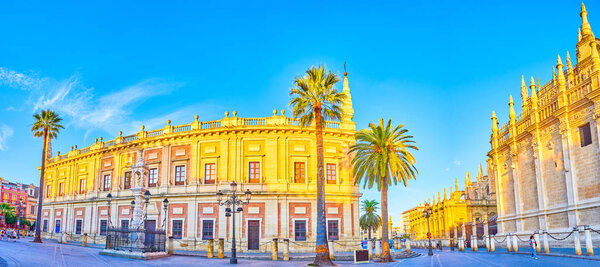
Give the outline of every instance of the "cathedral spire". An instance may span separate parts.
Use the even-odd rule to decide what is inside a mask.
[[[493,134],[497,134],[499,129],[498,128],[498,121],[496,116],[495,111],[492,111],[492,130]]]
[[[581,28],[579,28],[578,31],[578,39],[577,39],[579,43],[582,39]]]
[[[524,76],[522,75],[521,94],[522,105],[522,109],[525,113],[527,111],[528,105],[528,97],[529,95],[527,87],[525,83]]]
[[[465,178],[465,191],[467,191],[467,188],[470,187],[471,183],[470,174],[468,170]]]
[[[458,185],[458,181],[456,176],[455,178],[455,191],[459,191]]]
[[[515,122],[516,114],[514,108],[514,103],[512,95],[510,95],[509,98],[509,114],[510,124],[514,124]]]
[[[448,200],[447,199],[446,188],[444,188],[444,201]]]
[[[343,92],[345,96],[345,98],[342,102],[341,108],[342,110],[342,121],[345,122],[352,122],[353,117],[354,115],[354,111],[349,87],[348,82],[348,80],[346,68],[346,62],[344,62],[344,73],[343,88]]]
[[[568,50],[566,56],[567,72],[568,74],[573,72],[573,68],[572,63],[570,57],[569,51]]]
[[[556,71],[554,65],[552,68],[553,77],[552,80],[552,84],[555,85],[556,83],[556,79],[557,79],[556,75]]]
[[[557,66],[558,75],[557,79],[559,87],[559,91],[562,90],[566,90],[566,84],[563,70],[563,66],[562,61],[560,57],[560,55],[557,55]]]
[[[584,36],[588,35],[592,35],[593,37],[593,33],[590,25],[587,19],[587,16],[588,14],[585,8],[585,6],[582,2],[581,8],[581,12],[580,15],[582,19],[582,22],[581,31]]]
[[[482,167],[481,162],[479,165],[477,177],[477,181],[479,181],[483,176]]]
[[[538,104],[538,100],[536,88],[536,85],[533,77],[531,77],[530,85],[531,91],[531,101],[532,109],[537,109]]]

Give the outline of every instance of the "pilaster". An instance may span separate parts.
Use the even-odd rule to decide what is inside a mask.
[[[519,192],[518,175],[517,167],[518,169],[518,162],[516,152],[516,148],[515,151],[510,151],[511,156],[510,157],[510,166],[509,166],[513,180],[514,188],[514,195],[515,215],[516,215],[520,217],[522,208],[521,205],[522,202],[521,197]],[[522,229],[521,220],[522,219],[519,218],[515,219],[516,227],[517,232],[520,232]]]
[[[572,140],[570,130],[569,131],[568,113],[565,112],[563,116],[560,119],[560,132],[562,148],[564,168],[565,181],[567,196],[568,207],[571,208],[576,206],[578,201],[577,190],[577,184],[574,166],[571,156],[572,153],[571,148]],[[570,210],[572,211],[568,211],[568,216],[569,226],[577,225],[579,220],[577,214],[575,210]]]
[[[541,169],[542,155],[540,152],[539,143],[540,145],[539,131],[537,128],[533,133],[534,142],[532,142],[533,155],[534,159],[535,170],[537,194],[538,198],[538,210],[543,212],[543,216],[538,216],[539,226],[540,224],[541,229],[546,229],[546,221],[547,217],[546,210],[546,203],[548,203],[546,197],[544,180],[543,178]]]

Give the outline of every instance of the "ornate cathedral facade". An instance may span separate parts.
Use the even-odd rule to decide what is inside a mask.
[[[589,225],[597,229],[600,225],[600,127],[600,70],[599,39],[595,38],[587,18],[587,12],[582,3],[581,14],[582,22],[576,45],[575,61],[572,61],[568,51],[564,60],[558,56],[552,79],[543,85],[531,78],[528,87],[523,77],[521,88],[521,114],[516,114],[512,95],[509,99],[509,121],[500,128],[495,112],[492,117],[491,149],[488,154],[491,167],[491,175],[498,193],[498,233],[509,233],[530,234],[537,230],[546,230],[550,232],[569,232],[575,226]]]

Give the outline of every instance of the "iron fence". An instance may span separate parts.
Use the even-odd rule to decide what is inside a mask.
[[[166,251],[166,234],[164,230],[151,230],[139,229],[117,228],[111,227],[107,230],[106,243],[106,249],[134,252],[157,252]]]

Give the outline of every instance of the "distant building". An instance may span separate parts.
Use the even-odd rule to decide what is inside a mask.
[[[36,217],[37,198],[39,193],[39,188],[32,184],[28,185],[20,183],[11,182],[3,178],[0,178],[0,203],[7,203],[16,208],[18,203],[21,199],[23,202],[23,217],[26,217],[29,221],[33,223],[35,221]],[[3,218],[2,223],[5,222]]]
[[[462,223],[468,226],[467,231],[470,231],[470,223],[475,221],[478,222],[485,220],[492,221],[496,216],[496,201],[494,192],[488,175],[483,176],[480,164],[476,182],[472,182],[468,171],[465,180],[465,190],[460,191],[458,187],[458,180],[455,181],[455,189],[450,188],[449,198],[444,187],[443,199],[438,191],[436,202],[435,196],[424,202],[424,204],[403,212],[403,217],[408,217],[407,232],[412,239],[423,239],[427,237],[428,223],[423,213],[426,206],[432,207],[432,213],[429,218],[429,230],[434,238],[448,238],[453,237],[453,228],[461,229]],[[483,231],[479,229],[478,234],[483,234]]]

